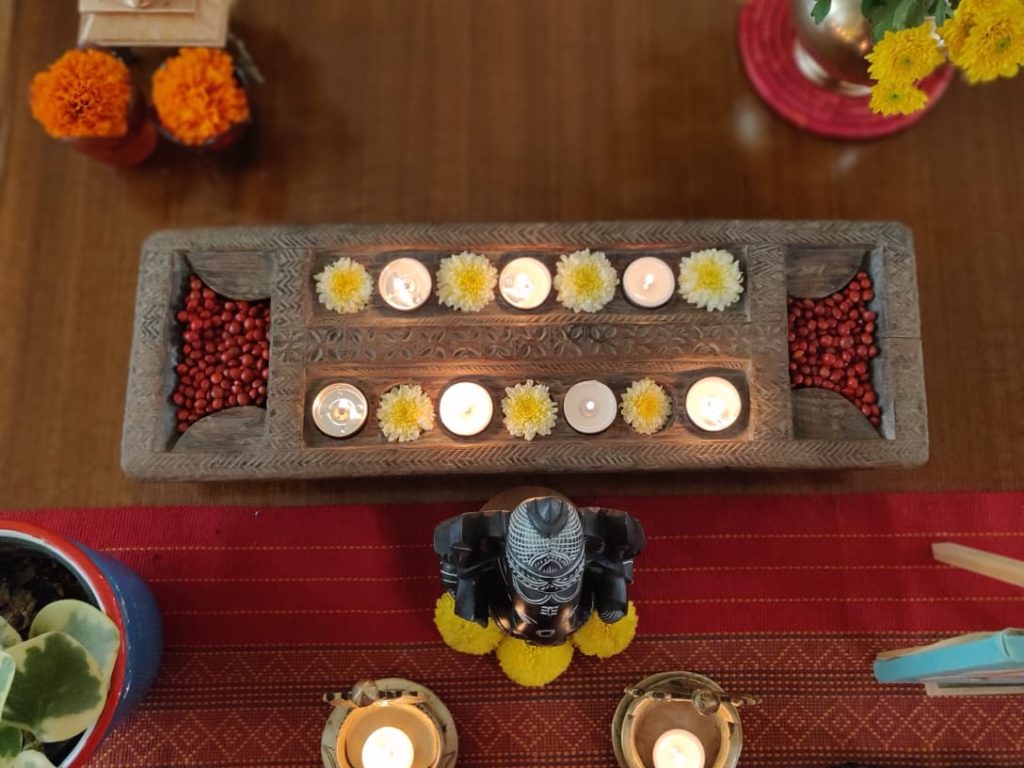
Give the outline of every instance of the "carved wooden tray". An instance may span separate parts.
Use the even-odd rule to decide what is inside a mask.
[[[899,224],[847,222],[670,221],[545,224],[391,225],[165,231],[150,237],[142,252],[121,461],[127,474],[144,479],[193,480],[470,473],[623,471],[736,467],[823,468],[917,465],[927,460],[927,424],[914,257],[910,232]],[[369,309],[346,317],[327,311],[317,303],[313,277],[328,261],[345,254],[366,264],[374,279],[383,263],[399,254],[420,257],[433,272],[443,256],[466,249],[488,254],[498,266],[519,255],[535,255],[553,269],[560,254],[586,247],[604,250],[620,273],[637,254],[658,255],[674,266],[693,249],[727,247],[740,260],[747,287],[740,302],[722,312],[708,313],[676,298],[660,310],[635,309],[621,293],[599,314],[573,314],[550,299],[537,310],[522,313],[498,300],[479,314],[465,315],[430,302],[410,314],[390,309],[376,294]],[[227,298],[269,298],[272,307],[267,408],[234,408],[204,417],[179,438],[171,399],[179,338],[176,320],[190,271]],[[872,370],[884,419],[877,431],[840,395],[823,390],[789,389],[786,295],[825,296],[844,284],[860,268],[874,279],[879,351]],[[619,419],[602,435],[579,435],[560,417],[552,435],[527,442],[506,434],[498,407],[505,386],[530,378],[549,384],[557,403],[575,381],[599,378],[619,394],[633,380],[648,376],[666,385],[675,400],[672,424],[654,436],[637,435]],[[489,389],[496,403],[496,417],[484,434],[469,438],[453,437],[439,425],[412,444],[387,443],[372,417],[381,394],[396,383],[419,383],[436,401],[444,385],[456,379],[474,379]],[[736,382],[745,400],[744,418],[724,433],[703,433],[688,421],[682,404],[688,384],[707,374],[723,375]],[[308,410],[319,387],[335,379],[353,382],[368,395],[372,420],[357,436],[338,441],[318,432]]]

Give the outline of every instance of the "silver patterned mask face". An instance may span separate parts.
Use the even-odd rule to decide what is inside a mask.
[[[582,586],[585,563],[585,546],[583,529],[579,514],[573,506],[557,498],[529,499],[510,513],[503,568],[510,593],[513,614],[506,629],[515,635],[539,644],[553,644],[561,642],[576,628],[574,621]]]

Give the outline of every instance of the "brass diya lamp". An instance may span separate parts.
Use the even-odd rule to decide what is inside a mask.
[[[410,680],[397,678],[358,681],[348,693],[329,694],[323,698],[335,708],[322,734],[321,755],[324,768],[453,768],[458,754],[458,736],[452,717],[443,702],[427,688]]]
[[[739,760],[742,744],[742,729],[738,710],[741,706],[759,703],[751,696],[733,696],[725,693],[717,683],[697,673],[678,671],[655,674],[627,689],[615,712],[612,724],[612,738],[615,757],[620,768],[734,768]]]

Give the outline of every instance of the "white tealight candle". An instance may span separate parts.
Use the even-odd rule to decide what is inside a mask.
[[[655,768],[704,768],[706,759],[705,750],[701,741],[694,733],[684,729],[672,729],[662,734],[656,741],[653,752],[653,760]]]
[[[715,432],[723,430],[735,423],[742,411],[742,399],[738,390],[732,383],[721,377],[705,377],[693,384],[687,393],[685,401],[685,409],[692,422],[702,430]]]
[[[414,761],[414,749],[412,741],[408,735],[401,729],[393,726],[384,726],[372,732],[364,744],[361,755],[364,768],[411,768]]]
[[[492,398],[485,388],[473,382],[459,382],[448,387],[443,393],[439,401],[438,409],[441,422],[448,431],[460,436],[472,436],[478,434],[487,428],[492,420],[494,407]]]
[[[341,382],[327,385],[316,395],[311,408],[311,415],[319,430],[330,437],[341,438],[349,437],[358,432],[366,421],[368,409],[366,397],[357,387],[347,383]]]
[[[615,396],[611,389],[603,383],[593,380],[588,380],[573,385],[566,393],[563,404],[563,412],[566,420],[573,429],[584,434],[594,434],[604,431],[614,422],[617,412],[617,406]]]
[[[499,289],[503,298],[514,307],[525,310],[537,308],[545,301],[550,293],[552,285],[551,273],[540,260],[530,257],[520,257],[510,262],[502,269],[499,279]]]
[[[390,261],[381,271],[378,281],[378,289],[381,296],[389,306],[402,311],[411,311],[421,306],[430,296],[432,289],[432,278],[429,271],[421,262],[409,257],[402,257]]]
[[[629,301],[642,308],[656,308],[665,304],[671,299],[676,287],[676,283],[672,268],[665,262],[655,257],[642,257],[636,259],[629,264],[623,275],[623,291]]]

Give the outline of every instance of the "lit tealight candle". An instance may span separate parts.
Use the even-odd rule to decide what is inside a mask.
[[[364,768],[411,768],[414,761],[414,747],[409,735],[399,728],[392,726],[384,726],[372,732],[364,743],[361,755]]]
[[[441,422],[448,431],[460,436],[473,436],[485,430],[492,420],[494,407],[492,398],[485,388],[473,382],[459,382],[448,387],[443,393],[439,401],[438,409]]]
[[[514,307],[525,310],[537,308],[545,301],[550,293],[552,285],[551,273],[540,260],[530,257],[519,257],[510,262],[502,269],[499,279],[499,289],[503,298]]]
[[[347,383],[340,382],[325,386],[316,396],[311,407],[312,417],[319,430],[330,437],[341,438],[350,437],[361,429],[367,418],[368,407],[365,395],[356,387]]]
[[[736,422],[742,411],[742,399],[738,390],[732,383],[721,377],[705,377],[693,384],[687,393],[685,401],[685,409],[692,422],[702,430],[714,432],[724,430]]]
[[[684,729],[672,729],[662,734],[656,741],[653,752],[653,760],[655,768],[704,768],[706,759],[705,750],[701,741],[694,733]]]
[[[397,310],[410,311],[420,307],[430,296],[432,289],[432,278],[429,271],[421,262],[409,257],[402,257],[390,261],[381,271],[378,281],[378,289],[381,296],[388,305]]]
[[[629,264],[623,275],[623,290],[628,300],[639,307],[648,308],[656,308],[665,304],[671,299],[676,287],[675,277],[671,268],[667,263],[656,257],[642,257],[636,259]]]
[[[594,380],[588,380],[573,385],[566,393],[563,404],[563,412],[567,421],[573,429],[584,434],[595,434],[606,430],[615,421],[617,410],[615,395],[609,387],[602,383]]]

